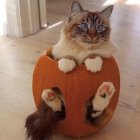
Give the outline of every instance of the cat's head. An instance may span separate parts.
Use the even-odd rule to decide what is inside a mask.
[[[109,19],[113,9],[113,7],[112,5],[106,8],[100,12],[94,12],[88,11],[83,9],[79,2],[75,1],[72,4],[71,9],[71,13],[67,23],[64,28],[64,34],[67,38],[69,40],[74,42],[78,44],[82,47],[86,48],[90,48],[97,47],[102,44],[108,41],[110,36],[110,30],[111,32]]]

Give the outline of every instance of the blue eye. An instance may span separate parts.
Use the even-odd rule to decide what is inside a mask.
[[[103,32],[105,29],[104,25],[100,24],[98,25],[96,25],[96,29],[98,33]]]
[[[81,29],[85,31],[89,30],[88,29],[88,25],[85,23],[81,23],[80,26]]]

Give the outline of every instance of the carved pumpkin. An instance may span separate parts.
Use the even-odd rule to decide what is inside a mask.
[[[113,57],[109,59],[104,59],[103,66],[101,72],[93,73],[87,71],[84,65],[77,66],[72,72],[66,74],[62,72],[58,69],[58,66],[57,61],[54,60],[49,57],[50,51],[48,51],[48,52],[42,55],[36,64],[33,76],[33,94],[36,106],[38,107],[40,103],[42,91],[47,88],[49,88],[58,87],[61,91],[64,97],[66,105],[66,118],[63,120],[59,122],[58,126],[57,131],[62,134],[75,137],[81,137],[89,135],[95,133],[104,127],[109,121],[111,119],[116,107],[119,95],[120,85],[120,77],[118,68],[116,62]],[[109,117],[107,121],[102,126],[98,126],[98,127],[86,122],[85,117],[85,111],[86,113],[85,105],[88,99],[92,97],[96,92],[98,87],[104,81],[112,81],[116,89],[116,91],[108,107],[111,111],[112,112]]]

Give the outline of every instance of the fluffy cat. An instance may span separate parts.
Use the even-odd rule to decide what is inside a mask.
[[[83,9],[81,5],[78,2],[74,1],[71,7],[71,13],[67,24],[63,28],[61,33],[61,37],[58,43],[53,47],[52,52],[53,57],[58,61],[58,65],[60,70],[66,73],[71,71],[75,68],[77,64],[79,65],[84,63],[88,71],[93,72],[97,72],[101,70],[103,61],[103,58],[107,58],[111,57],[114,51],[113,45],[110,41],[110,31],[111,31],[110,27],[109,18],[112,12],[113,6],[110,6],[100,12],[91,12]],[[65,118],[65,104],[63,99],[60,95],[58,89],[45,89],[42,93],[42,100],[38,110],[27,117],[25,126],[27,130],[27,138],[30,138],[32,140],[50,140],[52,136],[55,132],[56,126],[58,121]],[[103,122],[107,121],[108,113],[106,110],[115,91],[115,88],[111,82],[103,82],[99,87],[95,96],[91,98],[87,105],[87,111],[85,115],[85,118],[92,123],[96,120],[100,123],[103,119]]]
[[[82,6],[77,1],[73,2],[71,8],[71,13],[68,22],[64,27],[61,32],[61,36],[60,39],[57,44],[53,46],[53,48],[52,53],[55,59],[58,60],[58,65],[60,70],[66,73],[72,71],[76,66],[76,64],[80,64],[84,63],[88,71],[95,72],[96,72],[100,71],[102,66],[103,60],[102,58],[107,58],[111,57],[115,50],[113,45],[110,40],[110,30],[111,32],[109,18],[111,14],[113,7],[114,6],[110,6],[100,12],[92,12],[85,10],[83,10]]]

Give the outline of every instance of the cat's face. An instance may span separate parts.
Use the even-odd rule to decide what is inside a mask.
[[[110,31],[109,16],[111,15],[112,9],[113,7],[111,6],[107,8],[101,12],[91,12],[84,10],[78,2],[73,2],[71,9],[71,15],[67,24],[65,27],[65,34],[69,40],[73,41],[78,44],[82,47],[86,48],[90,48],[97,47],[103,43],[107,42],[109,39],[110,35]],[[106,15],[106,16],[103,15],[107,14]]]

